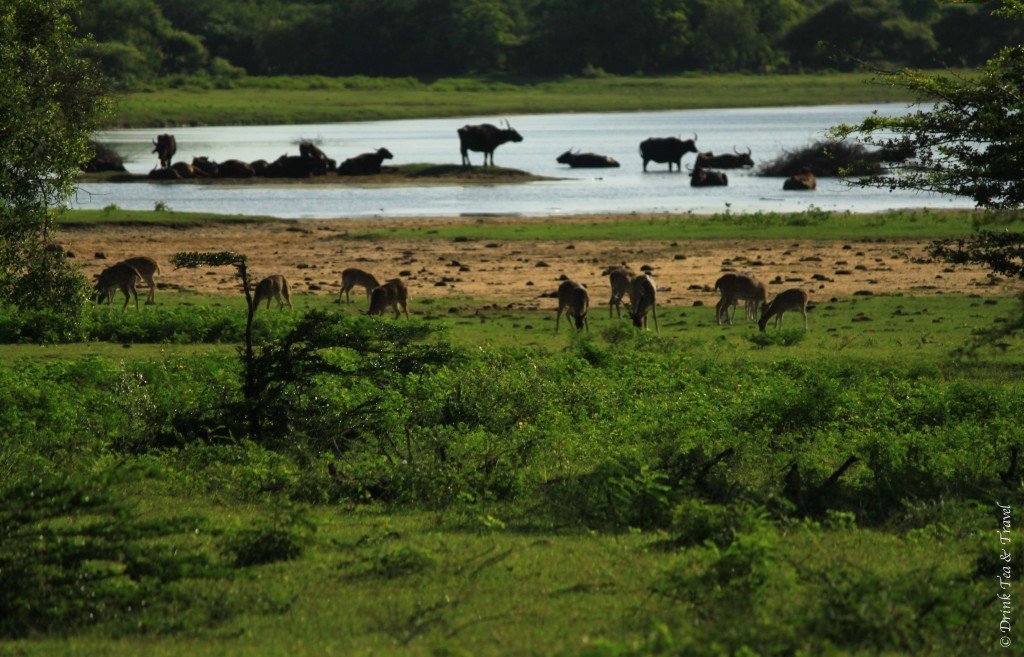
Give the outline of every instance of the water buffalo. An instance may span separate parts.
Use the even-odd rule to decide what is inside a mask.
[[[302,140],[299,145],[300,153],[301,157],[318,161],[324,164],[324,172],[329,171],[334,171],[336,168],[336,161],[330,158],[312,142],[307,140]]]
[[[816,189],[816,179],[810,167],[804,166],[800,172],[789,177],[784,183],[783,190],[788,191],[811,191]]]
[[[316,175],[323,175],[326,171],[326,163],[316,159],[299,156],[283,155],[267,166],[264,176],[268,177],[291,178],[306,178]]]
[[[181,178],[178,172],[173,168],[169,167],[167,168],[155,168],[149,172],[148,177],[153,180],[177,180]]]
[[[270,165],[266,160],[262,159],[258,159],[250,163],[250,165],[253,170],[255,175],[261,177],[270,175],[267,172]]]
[[[698,152],[696,146],[697,135],[695,134],[693,139],[683,140],[677,137],[661,138],[649,138],[640,143],[639,152],[643,160],[643,170],[647,172],[647,166],[650,161],[669,164],[670,172],[673,162],[681,173],[681,161],[684,154],[692,152]]]
[[[208,176],[214,178],[219,176],[219,164],[205,156],[201,157],[193,157],[192,166],[197,169],[200,170]]]
[[[711,152],[703,153],[698,153],[697,160],[702,166],[719,168],[724,169],[730,169],[748,167],[754,166],[750,150],[746,153],[740,153],[734,148],[734,154],[729,154],[715,155]]]
[[[219,171],[219,178],[250,178],[256,175],[253,166],[240,160],[232,159],[220,163],[218,167]]]
[[[347,159],[340,164],[337,168],[338,175],[362,175],[377,174],[381,172],[381,166],[384,159],[393,159],[393,154],[383,147],[374,152],[361,154],[355,157]]]
[[[206,178],[210,177],[206,172],[199,168],[185,162],[178,162],[171,165],[171,169],[177,172],[178,176],[183,179],[202,178]]]
[[[171,166],[172,159],[176,152],[176,141],[173,135],[169,134],[162,134],[157,136],[157,140],[153,142],[154,148],[152,152],[158,154],[159,162],[161,168],[167,168]]]
[[[613,158],[593,153],[573,153],[571,149],[558,156],[556,161],[561,164],[566,164],[573,168],[617,168],[621,165]]]
[[[728,176],[723,172],[706,169],[698,163],[692,170],[691,175],[690,183],[692,187],[724,186],[728,186]]]
[[[458,133],[463,166],[472,166],[467,151],[484,152],[484,167],[489,163],[494,166],[493,153],[497,147],[507,142],[523,142],[523,137],[505,121],[505,128],[500,128],[491,124],[467,125],[458,129]]]

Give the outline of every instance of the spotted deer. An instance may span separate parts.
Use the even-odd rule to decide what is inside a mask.
[[[630,305],[629,309],[631,318],[635,327],[647,329],[647,317],[649,311],[653,316],[656,332],[660,332],[656,312],[656,286],[652,277],[648,274],[643,274],[632,279],[630,290]]]
[[[609,318],[612,318],[612,310],[614,308],[619,318],[621,318],[621,307],[625,296],[629,294],[631,281],[635,278],[635,273],[626,266],[612,268],[607,271],[611,288],[611,297],[609,303]]]
[[[290,310],[292,306],[290,299],[288,284],[284,276],[280,275],[270,275],[261,280],[256,286],[253,295],[252,305],[254,313],[262,301],[266,300],[267,308],[269,309],[272,297],[277,300],[279,309],[282,309],[286,303]]]
[[[154,274],[160,274],[161,272],[158,264],[154,259],[144,256],[139,256],[126,259],[122,261],[135,269],[149,288],[149,294],[145,305],[150,305],[155,303],[155,292],[156,286],[154,280]]]
[[[772,316],[776,316],[776,328],[781,329],[783,315],[786,311],[799,310],[803,316],[804,330],[808,330],[807,313],[808,293],[803,290],[794,288],[779,293],[763,310],[758,324],[761,331],[765,331],[768,322]]]
[[[400,307],[407,319],[410,319],[408,308],[408,290],[406,284],[399,277],[388,281],[372,290],[370,294],[370,306],[367,315],[383,315],[387,308],[393,308],[396,320],[401,314]]]
[[[767,300],[767,291],[764,285],[749,275],[726,273],[715,282],[715,289],[720,291],[722,296],[716,306],[716,321],[720,325],[724,316],[729,325],[733,323],[736,306],[740,300],[747,301],[746,313],[747,319],[753,320],[760,308]],[[731,317],[729,313],[730,305],[734,309]]]
[[[589,295],[584,285],[568,280],[561,283],[557,291],[558,307],[556,317],[556,333],[560,327],[560,319],[564,311],[567,318],[574,320],[577,330],[581,331],[585,329],[589,332],[589,323],[587,319],[589,308]]]
[[[108,305],[112,303],[115,292],[119,290],[124,294],[125,300],[121,310],[126,309],[130,299],[134,297],[135,307],[139,309],[138,297],[136,287],[137,282],[143,278],[136,269],[125,262],[119,262],[107,268],[97,275],[94,287],[94,301],[101,304],[105,298]]]
[[[365,288],[367,299],[369,300],[373,289],[381,286],[375,276],[363,270],[356,268],[346,268],[341,275],[342,286],[339,296],[339,303],[341,303],[341,296],[344,295],[345,299],[345,303],[351,303],[349,294],[351,289],[358,286]]]

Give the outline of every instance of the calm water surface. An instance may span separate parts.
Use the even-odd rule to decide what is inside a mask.
[[[816,193],[782,193],[782,179],[755,177],[752,172],[730,171],[730,187],[695,189],[688,186],[688,176],[665,172],[665,166],[652,164],[644,175],[637,146],[645,137],[698,134],[698,147],[719,152],[750,148],[757,163],[819,137],[833,124],[856,121],[874,110],[886,115],[906,113],[906,104],[616,113],[523,115],[509,118],[526,140],[518,144],[507,144],[496,150],[495,163],[565,180],[514,185],[372,188],[277,187],[125,184],[82,184],[72,208],[102,208],[113,203],[125,209],[151,209],[160,201],[175,210],[241,214],[260,214],[294,218],[441,216],[485,214],[549,215],[606,212],[648,212],[799,211],[812,205],[827,210],[864,212],[894,208],[939,207],[971,207],[970,201],[922,193],[853,188],[831,179],[820,180]],[[313,137],[327,154],[339,161],[384,145],[395,154],[394,164],[417,162],[459,162],[457,128],[467,123],[496,122],[493,116],[307,125],[175,128],[178,149],[176,160],[191,161],[192,156],[207,155],[215,159],[272,160],[285,152],[297,154],[297,140]],[[159,129],[102,131],[98,137],[128,157],[128,169],[143,174],[157,163],[150,144]],[[570,147],[610,155],[623,165],[619,170],[572,170],[554,162],[557,155]],[[684,166],[693,162],[693,154],[684,157]]]

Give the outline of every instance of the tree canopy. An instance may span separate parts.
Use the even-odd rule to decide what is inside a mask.
[[[989,16],[999,2],[948,4],[930,0],[261,0],[84,0],[76,19],[82,31],[97,37],[88,53],[123,87],[137,86],[162,76],[197,75],[219,80],[246,72],[256,75],[296,74],[418,76],[423,77],[472,74],[577,75],[585,73],[654,74],[701,70],[728,71],[773,71],[848,68],[860,61],[913,66],[972,66],[981,64],[1002,46],[1022,41],[1021,27]]]
[[[858,184],[928,191],[972,198],[980,208],[1020,208],[1024,201],[1024,124],[1020,120],[1024,107],[1024,46],[1014,45],[1003,49],[987,63],[979,77],[961,77],[953,74],[931,75],[908,69],[882,74],[884,81],[913,90],[923,103],[915,112],[897,117],[869,116],[858,124],[839,126],[833,132],[837,138],[855,137],[866,143],[914,153],[914,157],[881,174],[863,179]],[[1007,20],[1024,19],[1024,2],[1008,0],[999,13]]]
[[[48,247],[47,241],[51,223],[50,208],[64,203],[73,191],[73,179],[80,163],[88,159],[90,138],[104,105],[103,88],[91,62],[79,56],[83,42],[73,36],[72,1],[5,0],[0,6],[0,304],[13,304],[23,308],[75,310],[82,303],[81,278],[65,261],[62,252]]]

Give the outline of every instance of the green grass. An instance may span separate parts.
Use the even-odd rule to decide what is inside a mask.
[[[859,73],[788,75],[699,74],[669,77],[618,77],[512,82],[473,79],[445,79],[427,83],[409,79],[295,77],[289,78],[244,78],[229,89],[168,89],[129,93],[121,98],[110,125],[121,127],[147,127],[185,125],[242,125],[358,121],[472,115],[510,115],[528,113],[630,111],[728,107],[777,106],[900,101],[912,99],[906,90],[886,85],[867,84],[873,76]]]
[[[254,215],[231,215],[193,212],[125,210],[113,207],[101,210],[62,210],[55,213],[55,221],[62,227],[85,227],[97,225],[122,225],[183,226],[200,225],[206,223],[253,223],[279,220],[273,217]]]
[[[413,227],[381,219],[381,228],[350,230],[351,237],[402,239],[451,239],[489,241],[514,240],[612,240],[616,241],[710,239],[810,239],[848,240],[901,239],[936,239],[965,236],[981,228],[989,230],[1024,230],[1024,216],[1017,213],[989,214],[967,211],[906,210],[877,213],[834,213],[814,209],[799,213],[780,213],[768,212],[703,215],[626,215],[594,218],[576,217],[513,221],[479,219],[476,223],[458,223]],[[161,211],[69,210],[57,214],[57,222],[64,226],[86,226],[99,224],[185,226],[211,222],[251,222],[274,221],[273,217]]]
[[[246,568],[227,567],[210,578],[186,583],[185,597],[157,630],[140,633],[114,617],[68,636],[40,634],[0,643],[0,655],[245,655],[314,654],[379,655],[732,655],[744,645],[781,657],[802,646],[830,655],[877,654],[988,655],[991,579],[981,569],[994,559],[991,495],[1019,507],[1021,491],[998,484],[1009,445],[1020,445],[1021,340],[969,364],[949,356],[972,333],[1017,308],[1014,300],[940,296],[867,298],[820,305],[811,313],[811,333],[791,346],[756,346],[751,325],[715,327],[710,308],[663,308],[661,334],[640,336],[595,308],[590,342],[551,331],[551,312],[495,310],[464,317],[470,298],[413,304],[468,350],[464,364],[399,385],[414,401],[388,408],[399,436],[427,443],[422,485],[437,478],[439,498],[374,500],[355,495],[310,502],[311,494],[388,469],[377,453],[391,449],[371,435],[366,446],[314,454],[299,433],[285,446],[268,449],[238,439],[190,440],[167,446],[138,442],[176,416],[229,395],[233,358],[229,344],[207,352],[190,345],[98,349],[96,345],[0,347],[1,473],[21,468],[118,472],[117,494],[146,520],[181,515],[197,519],[186,546],[226,565],[223,537],[265,522],[302,502],[315,530],[296,559]],[[831,510],[802,517],[785,504],[783,479],[790,462],[799,462],[805,486],[822,481],[852,452],[862,458],[829,494]],[[168,294],[148,313],[198,307],[240,315],[240,300]],[[737,451],[702,484],[691,489],[693,451],[715,455],[727,446]],[[468,474],[496,466],[500,484],[488,494],[466,484],[456,471],[464,459]],[[736,533],[719,546],[702,542],[723,523]],[[298,310],[330,305],[327,297],[301,297]],[[340,402],[329,383],[316,404]],[[951,617],[974,630],[949,636]],[[802,420],[795,427],[774,412],[781,407]]]
[[[409,227],[395,226],[374,230],[352,231],[353,236],[412,239],[511,240],[549,240],[553,241],[604,240],[624,241],[647,240],[738,239],[826,239],[830,240],[887,239],[936,239],[969,235],[980,227],[992,230],[1024,230],[1024,217],[1016,213],[994,216],[968,211],[909,210],[878,213],[835,213],[813,209],[800,213],[782,213],[768,212],[703,215],[641,215],[610,218],[547,218],[543,220],[511,222],[480,220],[475,224],[450,224],[434,228],[429,226]]]

